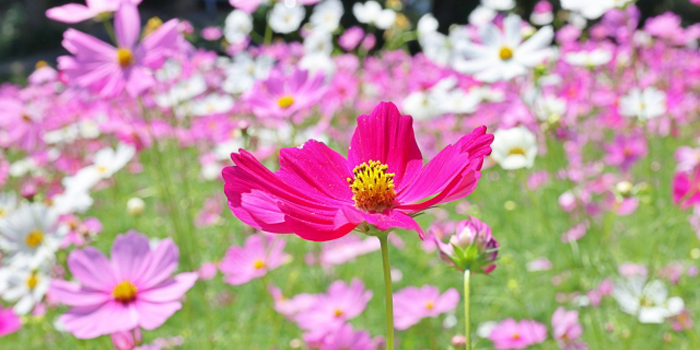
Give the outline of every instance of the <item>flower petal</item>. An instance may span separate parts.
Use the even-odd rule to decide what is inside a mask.
[[[102,291],[112,292],[112,289],[118,282],[111,265],[108,259],[99,251],[92,247],[88,247],[80,251],[73,251],[70,255],[67,261],[68,266],[73,276],[79,280],[89,288]]]

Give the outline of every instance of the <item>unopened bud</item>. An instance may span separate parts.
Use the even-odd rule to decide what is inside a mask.
[[[128,213],[135,216],[140,215],[144,212],[145,208],[145,203],[142,199],[137,197],[133,197],[127,201],[127,209]]]

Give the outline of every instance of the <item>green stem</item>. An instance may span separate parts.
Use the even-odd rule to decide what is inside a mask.
[[[428,326],[429,330],[430,344],[430,349],[434,350],[438,350],[438,346],[437,335],[435,329],[435,320],[433,319],[429,319]],[[438,324],[439,326],[439,322],[437,322]]]
[[[471,340],[470,317],[470,270],[466,269],[464,273],[464,305],[465,326],[466,350],[471,350]]]
[[[388,239],[387,241],[388,234],[382,234],[378,237],[380,241],[383,264],[383,271],[385,288],[386,318],[387,329],[386,340],[386,350],[394,350],[394,336],[393,303],[392,283],[391,278],[388,248]]]
[[[108,35],[115,45],[115,46],[119,46],[117,42],[114,28],[110,20],[106,18],[103,22],[105,29]]]
[[[266,46],[270,45],[272,41],[273,35],[272,29],[268,23],[266,26],[266,27],[264,39],[263,44]]]

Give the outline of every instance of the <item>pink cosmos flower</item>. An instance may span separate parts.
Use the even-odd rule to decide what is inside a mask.
[[[234,7],[249,14],[253,14],[264,0],[229,0],[229,3]],[[304,5],[311,5],[319,2],[321,0],[298,0],[295,2]]]
[[[696,166],[691,172],[678,172],[675,176],[673,182],[673,200],[674,204],[679,205],[682,209],[686,209],[696,205],[700,204],[700,166]]]
[[[64,239],[61,243],[61,248],[66,248],[72,245],[79,247],[83,246],[86,242],[86,240],[99,233],[104,229],[99,219],[90,216],[81,222],[78,218],[73,215],[67,215],[62,218],[58,229],[63,235],[65,231]]]
[[[468,195],[476,186],[484,158],[489,154],[493,136],[485,133],[486,128],[482,127],[463,137],[455,144],[448,146],[425,166],[414,136],[411,117],[400,113],[394,104],[383,102],[369,115],[360,115],[347,159],[320,142],[311,139],[299,148],[283,148],[280,155],[280,169],[273,173],[245,150],[230,155],[235,165],[223,169],[224,190],[233,213],[246,224],[265,231],[275,233],[294,233],[303,238],[315,241],[324,241],[342,237],[360,225],[367,230],[367,223],[381,230],[400,228],[423,232],[411,215],[435,205],[460,199]]]
[[[238,285],[246,283],[253,279],[262,277],[268,272],[280,266],[290,255],[284,253],[284,248],[286,244],[285,240],[277,237],[261,234],[255,234],[248,237],[242,247],[234,246],[230,247],[220,264],[219,268],[225,276],[224,279],[227,283],[234,285]]]
[[[129,331],[122,331],[110,334],[110,338],[115,349],[120,350],[133,350],[136,346],[142,342],[142,338],[141,329],[137,328]]]
[[[700,165],[700,148],[694,148],[687,146],[680,146],[676,151],[674,155],[675,160],[678,162],[676,169],[677,172],[689,172],[698,165]]]
[[[626,171],[638,160],[644,158],[647,154],[647,143],[643,135],[632,135],[630,136],[617,136],[614,142],[604,145],[607,153],[605,160],[608,164],[619,166],[622,171]]]
[[[0,304],[0,338],[8,334],[15,332],[21,328],[21,321],[19,317],[15,313],[12,308],[4,308]]]
[[[218,271],[218,264],[215,262],[203,262],[200,267],[198,271],[199,279],[202,280],[208,280],[213,279],[216,275]]]
[[[356,234],[349,234],[339,239],[327,242],[328,243],[323,244],[320,258],[321,266],[328,267],[345,263],[352,260],[361,255],[367,254],[379,250],[380,246],[378,240],[367,237],[362,237]]]
[[[584,237],[587,232],[588,226],[589,228],[589,224],[587,221],[577,225],[565,232],[561,236],[561,240],[563,243],[567,243],[578,240]]]
[[[128,331],[138,327],[151,330],[160,326],[182,306],[180,300],[197,280],[197,273],[183,273],[170,277],[177,266],[180,251],[170,238],[163,239],[153,251],[149,246],[149,241],[146,236],[132,230],[125,234],[117,236],[112,247],[111,260],[93,247],[71,252],[67,262],[69,269],[79,283],[57,280],[52,281],[50,292],[52,296],[62,303],[73,307],[59,318],[69,332],[82,340],[122,331]]]
[[[115,32],[118,47],[114,47],[82,32],[69,28],[64,34],[63,46],[74,56],[62,56],[58,58],[59,69],[63,72],[70,83],[89,89],[98,93],[103,97],[116,97],[126,90],[130,96],[135,97],[155,83],[151,70],[160,68],[166,55],[176,48],[179,41],[178,21],[174,19],[165,23],[143,39],[141,43],[137,44],[141,30],[140,17],[137,7],[132,3],[125,1],[116,13],[114,22]]]
[[[277,287],[272,285],[267,288],[274,300],[274,309],[287,318],[291,320],[295,320],[297,315],[302,313],[309,309],[313,305],[314,305],[319,295],[315,294],[302,293],[290,298],[285,298],[281,290]]]
[[[35,104],[24,101],[18,98],[14,98],[7,96],[0,96],[0,128],[7,133],[4,140],[0,138],[0,146],[7,147],[11,145],[15,145],[27,151],[35,151],[39,146],[44,145],[42,138],[44,130],[44,110]]]
[[[394,316],[396,329],[401,330],[407,329],[417,324],[424,318],[436,318],[441,314],[451,311],[458,305],[460,298],[458,291],[453,288],[448,289],[444,294],[440,295],[439,289],[435,286],[429,285],[425,285],[419,288],[412,286],[407,287],[394,294]]]
[[[584,343],[579,340],[583,332],[583,328],[579,321],[579,316],[577,311],[568,311],[563,307],[559,307],[552,316],[552,328],[553,336],[562,350],[584,350],[588,348],[587,344]]]
[[[349,320],[354,318],[360,315],[373,295],[372,291],[366,290],[363,282],[358,279],[354,279],[349,284],[343,281],[335,281],[329,287],[327,293],[317,297],[315,303],[309,308],[296,316],[296,321],[302,329],[308,330],[314,333],[327,333],[338,328]]]
[[[349,28],[342,34],[338,40],[339,45],[347,51],[351,51],[359,45],[363,38],[365,34],[364,30],[358,26],[354,26]]]
[[[452,265],[460,271],[464,271],[468,269],[475,273],[482,272],[489,275],[496,267],[495,262],[497,258],[499,244],[493,236],[490,227],[473,216],[469,216],[469,219],[458,222],[455,229],[448,238],[450,242],[446,243],[435,235],[434,238],[437,244],[442,258],[448,263]]]
[[[257,84],[247,98],[248,103],[252,106],[253,111],[259,118],[288,118],[300,111],[307,110],[319,102],[325,92],[325,88],[323,87],[324,77],[323,73],[319,72],[310,77],[308,71],[296,68],[291,74],[285,75],[281,70],[277,69],[273,70],[269,75],[267,79]]]
[[[201,30],[201,34],[202,38],[206,40],[211,41],[219,40],[223,36],[223,32],[221,28],[222,27],[214,26],[208,26],[210,27],[206,27]]]
[[[50,19],[61,22],[68,23],[77,23],[117,11],[122,1],[128,1],[135,5],[141,4],[141,0],[86,0],[86,5],[71,3],[49,9],[46,12],[46,16]]]
[[[530,346],[544,342],[547,336],[547,326],[531,320],[525,320],[518,322],[512,319],[507,319],[494,327],[488,338],[494,343],[494,349],[523,349]]]
[[[377,348],[370,336],[369,332],[361,330],[356,330],[349,324],[345,324],[336,331],[326,336],[319,350],[375,350]]]

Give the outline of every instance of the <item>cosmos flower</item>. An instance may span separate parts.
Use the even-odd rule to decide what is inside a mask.
[[[371,338],[369,332],[362,330],[356,330],[349,324],[345,324],[339,328],[339,329],[325,337],[321,346],[320,345],[320,350],[374,350],[378,348]]]
[[[640,134],[634,134],[629,136],[624,136],[620,135],[615,137],[614,142],[603,145],[608,154],[604,159],[608,164],[620,166],[622,171],[626,171],[638,160],[645,157],[647,154],[647,140]]]
[[[124,0],[115,15],[114,23],[117,47],[112,46],[91,36],[71,28],[64,33],[63,45],[73,56],[62,56],[58,58],[59,68],[64,74],[70,83],[89,89],[106,98],[119,96],[125,89],[131,97],[135,97],[155,83],[152,73],[153,69],[160,68],[166,55],[177,45],[179,33],[177,28],[178,20],[173,19],[163,24],[143,39],[141,43],[137,44],[141,30],[140,17],[137,6]]]
[[[681,313],[684,309],[685,305],[683,299],[679,297],[673,297],[669,298],[667,286],[661,280],[654,280],[647,283],[643,277],[634,277],[629,279],[621,281],[615,284],[613,296],[620,306],[623,311],[638,318],[641,323],[663,323],[667,318],[675,316]]]
[[[0,338],[8,334],[15,332],[21,328],[22,324],[20,319],[11,308],[4,308],[0,304]]]
[[[371,0],[364,3],[358,2],[353,5],[353,13],[358,22],[372,25],[380,29],[387,29],[393,25],[396,20],[396,12],[390,9],[383,9],[379,3],[373,0]]]
[[[177,266],[180,251],[170,238],[163,239],[154,249],[150,249],[148,237],[133,230],[125,234],[117,236],[112,246],[111,261],[93,246],[70,253],[67,263],[71,273],[79,282],[55,280],[51,284],[51,295],[60,302],[73,307],[59,318],[66,330],[81,339],[88,339],[121,331],[128,331],[138,327],[149,330],[159,327],[182,306],[180,300],[193,285],[197,279],[197,273],[183,273],[170,277]]]
[[[51,212],[50,208],[41,203],[22,204],[15,212],[0,220],[0,246],[7,255],[7,262],[12,265],[19,266],[26,266],[30,268],[36,268],[48,261],[52,260],[63,239],[62,232],[56,231],[56,223],[57,217]]]
[[[666,113],[667,109],[666,93],[653,87],[648,87],[643,90],[635,87],[630,90],[628,94],[620,98],[619,105],[619,111],[621,115],[628,117],[636,117],[642,120],[647,120],[662,116]]]
[[[51,281],[44,265],[39,268],[30,268],[25,265],[20,267],[15,266],[5,267],[0,270],[0,294],[4,300],[14,303],[13,309],[16,314],[21,315],[25,315],[32,311],[36,305],[42,301],[49,288]]]
[[[554,313],[552,317],[552,330],[554,338],[563,350],[584,350],[588,348],[587,345],[579,340],[583,332],[583,328],[579,321],[579,315],[577,311],[568,311],[563,307],[559,307]]]
[[[305,9],[303,5],[295,2],[290,6],[283,2],[276,2],[269,14],[268,24],[273,31],[277,33],[286,34],[296,31],[300,26],[306,14]]]
[[[248,96],[247,101],[251,106],[255,114],[262,118],[289,118],[297,112],[308,109],[317,103],[322,97],[325,90],[323,87],[324,75],[320,73],[310,75],[308,71],[296,68],[290,75],[285,75],[282,71],[277,69],[272,71],[267,79],[258,83],[258,84]]]
[[[294,233],[305,239],[323,241],[339,238],[361,225],[363,229],[369,229],[368,224],[379,230],[389,230],[395,228],[422,231],[411,215],[435,205],[460,199],[468,195],[476,186],[484,158],[489,154],[493,136],[485,133],[486,127],[481,127],[443,150],[425,166],[414,136],[411,116],[401,115],[394,104],[383,102],[369,115],[360,115],[347,159],[320,142],[312,140],[297,148],[283,148],[280,155],[280,170],[274,173],[269,170],[245,150],[230,155],[236,165],[223,169],[224,189],[231,209],[238,218],[248,225],[271,233]]]
[[[684,209],[700,204],[700,166],[696,166],[691,172],[677,172],[673,180],[672,197],[674,203]]]
[[[329,287],[327,293],[318,296],[310,307],[297,315],[295,319],[301,328],[316,333],[327,333],[337,329],[349,320],[354,318],[360,315],[373,295],[372,291],[366,290],[364,284],[358,279],[353,279],[349,284],[344,281],[335,281]]]
[[[549,46],[554,36],[554,32],[551,26],[545,26],[540,29],[526,41],[522,41],[521,25],[522,21],[518,15],[509,15],[503,21],[503,30],[499,29],[494,23],[489,23],[480,28],[481,43],[465,42],[458,48],[460,57],[453,65],[455,70],[465,73],[474,73],[476,79],[487,82],[495,82],[501,80],[509,80],[516,76],[527,74],[529,68],[541,63],[552,54],[552,50]]]
[[[503,168],[509,170],[519,169],[525,167],[529,168],[533,166],[535,158],[538,152],[535,135],[522,125],[509,129],[499,129],[494,134],[494,141],[492,145],[493,152],[490,156]]]
[[[220,264],[220,269],[225,276],[224,280],[228,283],[235,285],[243,284],[255,278],[259,278],[263,276],[268,272],[280,266],[289,256],[283,252],[286,244],[285,240],[281,238],[262,234],[255,234],[248,237],[242,247],[234,246],[230,247]]]
[[[109,18],[104,14],[109,14],[118,10],[122,0],[86,0],[86,5],[71,3],[49,9],[46,12],[46,16],[50,19],[61,22],[68,23],[78,23],[90,19]],[[127,0],[132,4],[137,5],[141,3],[141,0]]]
[[[529,320],[524,320],[517,322],[512,319],[507,319],[494,327],[490,333],[489,338],[493,343],[495,349],[523,349],[535,344],[539,344],[545,341],[547,336],[547,327],[535,321]]]
[[[448,312],[456,308],[460,298],[458,291],[453,288],[449,289],[441,295],[437,286],[425,285],[419,288],[411,286],[405,288],[399,291],[394,294],[394,316],[396,329],[401,330],[407,329],[417,324],[424,318],[436,318],[441,314]]]

